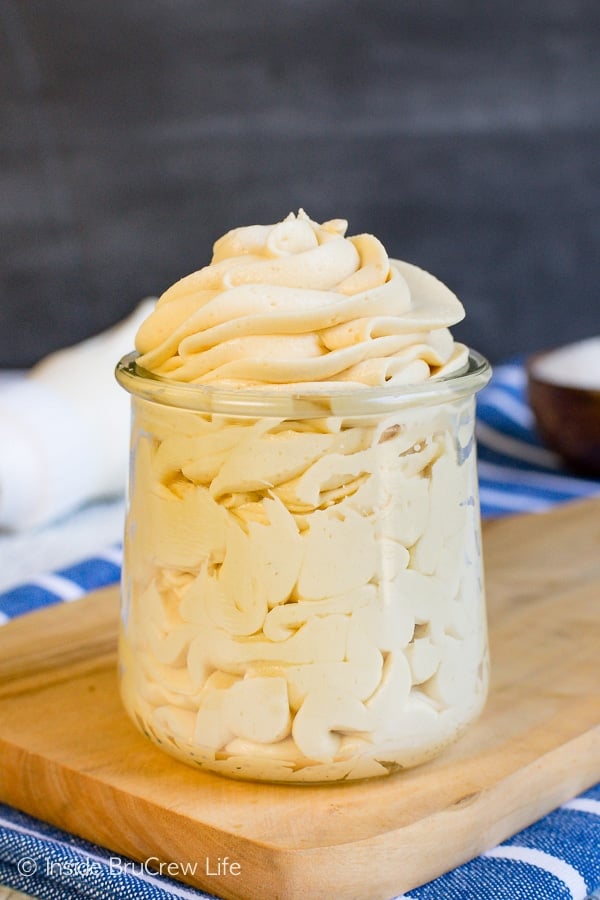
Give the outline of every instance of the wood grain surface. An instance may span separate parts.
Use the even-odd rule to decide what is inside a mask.
[[[0,630],[0,800],[139,861],[174,862],[176,876],[226,898],[249,900],[311,898],[388,898],[435,877],[493,846],[600,779],[600,500],[565,505],[547,514],[494,521],[485,527],[484,538],[492,660],[492,690],[483,716],[458,743],[427,765],[378,781],[336,786],[278,786],[238,783],[194,770],[169,758],[139,735],[126,717],[118,699],[115,646],[119,597],[115,588],[16,620]]]

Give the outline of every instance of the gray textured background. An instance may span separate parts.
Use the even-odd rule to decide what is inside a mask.
[[[467,0],[109,0],[0,0],[0,366],[27,366],[48,352],[114,323],[144,294],[160,292],[173,280],[207,262],[214,239],[234,225],[274,221],[303,205],[313,218],[347,217],[351,232],[374,231],[392,254],[416,262],[444,279],[463,299],[469,319],[455,332],[494,360],[600,332],[600,3],[596,0],[522,0],[512,3]]]

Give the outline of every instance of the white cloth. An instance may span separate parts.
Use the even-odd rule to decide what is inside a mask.
[[[53,353],[35,366],[21,378],[0,389],[0,528],[16,531],[36,527],[55,520],[91,500],[124,494],[128,454],[129,410],[128,397],[114,379],[114,368],[118,359],[133,348],[135,332],[156,301],[150,298],[142,302],[127,318],[108,330],[79,344]]]

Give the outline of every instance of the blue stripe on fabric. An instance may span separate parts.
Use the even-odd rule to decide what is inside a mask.
[[[504,424],[511,428],[515,427],[520,434],[539,443],[539,438],[536,431],[534,416],[524,392],[501,384],[494,376],[488,386],[481,391],[477,398],[477,413],[479,419],[488,420],[492,423]]]
[[[479,423],[484,423],[498,431],[522,441],[540,447],[541,443],[537,435],[531,425],[528,426],[505,415],[495,407],[482,402],[477,404],[477,419]]]
[[[512,839],[508,843],[512,846],[532,847],[558,857],[566,862],[579,872],[585,880],[589,890],[600,885],[600,857],[598,853],[600,846],[600,817],[582,811],[562,809],[553,812]]]
[[[554,471],[568,473],[556,454],[533,441],[525,441],[505,433],[493,427],[483,420],[478,419],[476,429],[477,440],[481,453],[488,452],[501,456],[505,461],[518,466],[523,466],[544,471]]]
[[[31,582],[19,585],[0,594],[0,624],[25,613],[32,612],[63,601],[65,598],[56,591],[42,585]],[[99,556],[89,558],[59,570],[54,574],[80,588],[84,593],[117,583],[121,575],[121,567],[114,561]]]
[[[33,894],[43,900],[70,900],[74,898],[88,898],[94,900],[171,900],[175,898],[189,898],[193,900],[215,900],[214,896],[168,878],[150,873],[137,875],[138,863],[26,815],[0,803],[0,882],[18,890]],[[199,849],[198,871],[203,871],[205,857]],[[22,872],[24,859],[32,874]]]
[[[109,585],[119,581],[121,569],[117,564],[103,558],[93,557],[60,570],[57,574],[69,579],[88,591]]]
[[[507,493],[482,484],[480,488],[480,498],[481,514],[484,519],[495,516],[531,512],[544,512],[550,509],[554,504],[544,498],[518,495],[514,491]]]
[[[600,782],[589,789],[579,795],[580,798],[591,799],[600,801]]]
[[[10,619],[20,615],[46,607],[61,601],[59,596],[39,586],[32,584],[25,584],[16,587],[0,595],[0,611]]]
[[[454,871],[418,888],[408,891],[404,896],[416,900],[584,900],[584,896],[573,898],[571,892],[561,880],[551,873],[525,863],[504,859],[479,856]]]
[[[485,424],[504,435],[512,437],[525,443],[538,448],[543,446],[537,434],[532,427],[526,427],[521,423],[505,415],[494,406],[489,406],[483,403],[478,403],[477,412],[478,421]]]
[[[537,472],[555,472],[558,470],[552,467],[543,465],[510,455],[506,452],[488,443],[478,436],[477,445],[478,458],[501,465],[508,465],[512,468],[524,471]]]
[[[480,479],[480,491],[488,487],[506,495],[508,497],[539,499],[545,500],[552,505],[582,496],[587,496],[563,489],[553,488],[539,485],[524,483],[507,487],[499,487],[497,482],[482,476]],[[527,508],[523,508],[524,513]],[[535,508],[532,505],[531,510]]]
[[[567,476],[557,472],[546,472],[539,470],[522,470],[509,465],[494,463],[479,459],[479,472],[480,476],[508,491],[515,487],[526,485],[570,495],[574,495],[582,497],[589,496],[594,487],[593,481],[575,476]]]

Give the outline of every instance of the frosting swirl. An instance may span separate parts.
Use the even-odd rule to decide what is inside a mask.
[[[212,263],[173,284],[160,298],[153,312],[140,327],[136,339],[139,366],[158,375],[182,382],[231,386],[302,386],[321,390],[354,385],[415,384],[456,371],[467,363],[467,348],[454,342],[449,327],[464,318],[463,306],[453,293],[434,276],[407,262],[390,259],[378,238],[368,234],[346,237],[347,221],[338,219],[316,224],[301,210],[275,225],[240,227],[229,232],[214,243]]]

